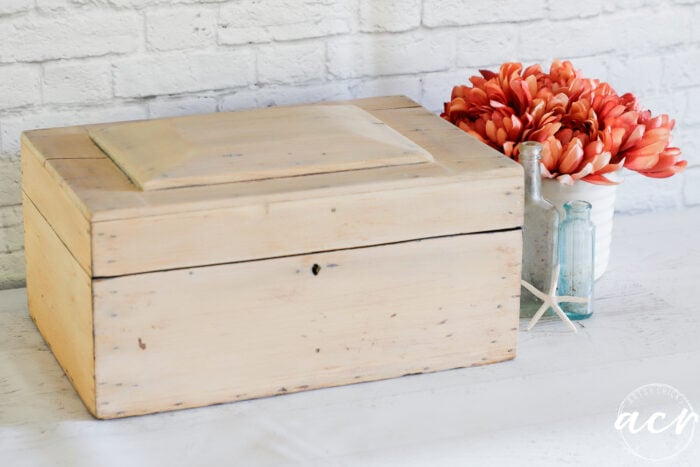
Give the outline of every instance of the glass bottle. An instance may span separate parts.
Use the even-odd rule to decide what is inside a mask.
[[[536,288],[546,293],[551,289],[552,275],[557,262],[557,241],[559,218],[556,208],[541,196],[541,175],[540,164],[542,147],[539,143],[527,141],[519,144],[519,159],[524,169],[525,177],[525,195],[523,237],[522,278]],[[520,313],[521,318],[527,318],[532,317],[543,302],[522,286],[521,290]]]
[[[594,260],[595,228],[590,219],[591,204],[581,199],[564,203],[565,217],[559,228],[559,251],[560,271],[557,294],[561,296],[573,296],[587,298],[588,303],[579,303],[561,302],[560,306],[568,317],[575,320],[589,318],[593,311]]]

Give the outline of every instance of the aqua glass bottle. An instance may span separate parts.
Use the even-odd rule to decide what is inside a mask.
[[[559,218],[556,208],[541,196],[541,174],[540,165],[542,145],[536,142],[528,142],[519,144],[519,160],[524,169],[525,179],[525,189],[522,266],[522,279],[541,291],[548,293],[551,287],[553,271],[557,264],[557,241]],[[541,306],[542,301],[522,286],[520,304],[520,318],[531,318]]]
[[[560,271],[557,294],[561,296],[574,296],[588,299],[587,303],[560,302],[561,308],[570,319],[578,320],[590,317],[593,311],[594,263],[594,250],[595,228],[590,219],[591,204],[585,201],[577,200],[564,203],[565,217],[559,228],[559,253]]]

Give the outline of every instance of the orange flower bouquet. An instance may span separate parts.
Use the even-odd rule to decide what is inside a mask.
[[[680,159],[681,149],[671,146],[671,132],[675,122],[666,115],[652,116],[650,110],[642,110],[635,96],[629,93],[619,96],[608,83],[586,78],[567,61],[553,61],[549,73],[544,73],[538,64],[524,69],[521,63],[504,63],[498,73],[480,69],[481,76],[471,76],[471,86],[461,85],[454,87],[450,102],[445,103],[442,117],[509,157],[518,160],[518,144],[524,141],[537,141],[543,145],[542,162],[542,176],[571,186],[577,179],[596,184],[616,184],[605,175],[624,167],[649,177],[662,178],[669,177],[683,170],[688,162]]]

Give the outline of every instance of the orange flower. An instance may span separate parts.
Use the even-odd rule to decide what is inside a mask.
[[[542,176],[570,184],[578,180],[599,184],[613,184],[605,175],[624,167],[650,177],[668,177],[684,169],[688,162],[680,160],[680,148],[670,147],[670,136],[675,122],[666,115],[652,117],[650,111],[642,111],[634,95],[626,94],[619,96],[609,84],[585,78],[567,61],[554,61],[547,74],[537,64],[524,69],[521,63],[504,63],[497,72],[480,70],[481,76],[473,76],[469,79],[471,86],[462,85],[454,87],[450,102],[445,103],[444,111],[441,116],[506,155],[517,160],[519,143],[528,140],[543,143]]]

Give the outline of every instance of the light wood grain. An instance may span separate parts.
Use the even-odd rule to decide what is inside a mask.
[[[378,191],[354,195],[312,198],[278,203],[272,202],[219,210],[209,210],[95,223],[93,227],[93,265],[95,277],[109,277],[132,273],[256,259],[372,245],[423,238],[518,227],[521,222],[522,191],[512,188],[518,182],[511,179],[496,179],[480,182],[418,187],[404,190]]]
[[[27,139],[31,140],[31,144],[35,152],[42,155],[45,160],[55,159],[101,159],[105,157],[104,153],[88,138],[85,138],[86,132],[85,128],[81,126],[32,130],[24,132]]]
[[[356,105],[368,111],[387,109],[398,109],[414,107],[421,107],[419,103],[404,95],[392,95],[388,96],[371,97],[342,101],[331,101],[319,102],[315,105],[326,105],[347,104]]]
[[[326,105],[292,108],[190,117],[150,122],[93,125],[55,130],[56,146],[51,145],[51,129],[24,134],[27,194],[86,272],[93,299],[81,305],[93,307],[94,339],[74,345],[95,346],[93,369],[96,381],[89,409],[106,418],[167,410],[504,360],[514,356],[519,287],[522,209],[522,170],[518,166],[406,98],[355,101],[362,110],[348,105]],[[239,142],[260,159],[261,173],[254,170],[255,161],[227,169],[213,162]],[[283,157],[265,140],[270,112],[301,124],[280,131],[289,137],[280,141],[269,135],[271,144],[295,148]],[[59,298],[57,319],[67,319],[74,311]],[[220,172],[244,177],[235,183],[215,177]],[[91,134],[115,160],[94,150]],[[172,186],[167,178],[183,183],[214,183],[206,186]],[[61,253],[47,255],[48,272]],[[164,157],[185,146],[184,156]],[[293,159],[300,163],[300,173],[287,164]],[[226,129],[238,126],[241,134],[228,135]],[[351,115],[359,112],[366,119],[359,123]],[[152,182],[158,190],[139,190]],[[322,272],[313,274],[316,263]]]
[[[90,411],[95,412],[94,356],[92,318],[92,290],[91,279],[70,253],[30,199],[24,195],[23,199],[25,236],[25,252],[27,268],[27,291],[29,311],[34,322],[83,401]]]
[[[435,157],[437,164],[420,164],[305,176],[271,180],[142,192],[130,184],[116,165],[105,155],[100,159],[90,157],[78,162],[73,156],[77,151],[68,145],[58,144],[52,150],[52,157],[65,160],[59,165],[53,159],[49,162],[67,181],[86,206],[93,222],[212,209],[323,196],[335,196],[346,193],[361,193],[375,188],[385,190],[454,182],[470,183],[474,181],[497,178],[512,178],[514,183],[523,176],[519,165],[477,141],[466,133],[449,124],[407,98],[396,96],[349,101],[380,119],[391,119],[391,126],[395,127],[405,120],[411,122],[396,130],[414,143],[426,149]],[[111,127],[116,124],[96,124],[81,128],[46,130],[36,133],[45,147],[50,139],[47,132],[55,132],[60,143],[65,137],[65,133],[69,131],[77,147],[95,146],[87,132]],[[72,180],[71,167],[80,163],[82,168],[93,167],[96,176]],[[33,140],[36,132],[27,132],[28,137]],[[132,125],[130,121],[119,125]],[[82,136],[74,135],[81,130]]]
[[[393,128],[414,146],[426,149],[434,159],[434,163],[404,165],[284,178],[142,192],[128,180],[110,158],[82,158],[60,157],[60,147],[68,155],[72,153],[69,147],[58,144],[46,164],[56,172],[80,201],[92,223],[92,275],[98,277],[110,277],[143,272],[299,254],[307,252],[359,247],[421,238],[514,228],[522,224],[522,173],[519,166],[406,98],[352,101],[386,124],[372,126]],[[192,117],[164,122],[181,121],[197,128],[240,118],[236,113]],[[139,124],[126,123],[113,125],[100,124],[88,127],[91,132],[131,131]],[[92,144],[86,132],[76,143],[80,147]],[[204,144],[203,136],[196,131],[187,136]],[[67,129],[57,130],[60,144]],[[251,114],[262,118],[267,111],[256,111]],[[40,134],[42,144],[46,145],[46,132]],[[73,142],[78,131],[69,131]],[[277,111],[293,113],[294,107]],[[331,104],[317,108],[336,109]]]
[[[468,235],[254,262],[138,275],[95,281],[95,316],[97,415],[107,418],[181,408],[399,376],[502,361],[515,357],[518,313],[520,262],[519,230],[489,234]]]
[[[21,163],[22,175],[22,190],[32,201],[42,213],[58,236],[88,275],[92,273],[91,238],[91,228],[88,220],[89,214],[85,206],[70,187],[69,183],[59,174],[54,169],[35,148],[27,137],[23,134]]]
[[[354,105],[309,106],[280,107],[234,112],[180,117],[102,127],[89,131],[90,137],[128,176],[140,189],[149,190],[298,176],[312,174],[431,162],[432,155],[367,112]]]

